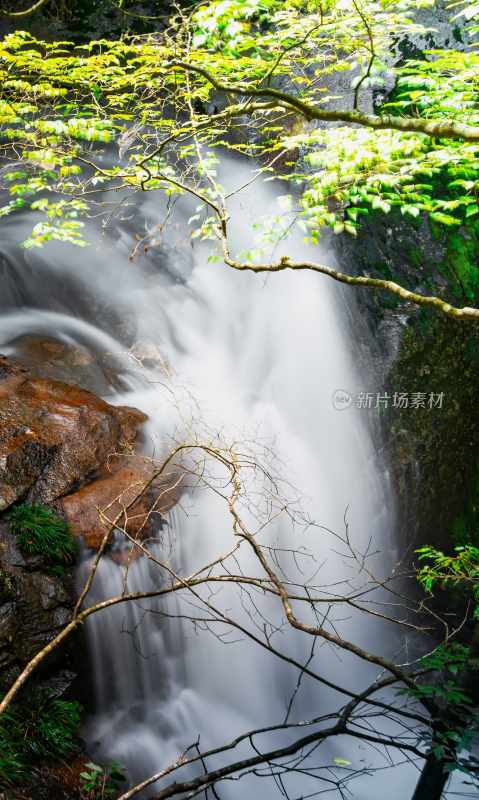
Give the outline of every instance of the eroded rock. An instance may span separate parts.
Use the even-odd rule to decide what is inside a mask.
[[[38,557],[30,558],[21,553],[16,544],[16,538],[9,530],[8,523],[0,522],[0,689],[7,688],[30,659],[58,634],[71,617],[73,602],[73,590],[68,592],[69,576],[61,578],[47,573],[47,565]],[[65,656],[59,653],[53,656],[58,660]]]
[[[19,498],[26,497],[29,502],[51,503],[92,478],[106,463],[109,456],[122,451],[133,443],[139,425],[146,420],[146,416],[137,410],[124,407],[114,407],[87,391],[58,381],[32,378],[27,370],[0,356],[0,510],[4,510]]]
[[[77,536],[82,536],[87,546],[95,549],[99,547],[105,534],[116,520],[118,525],[126,528],[131,536],[136,537],[147,525],[149,512],[154,502],[150,492],[142,493],[152,469],[150,464],[140,459],[120,460],[116,459],[111,472],[105,471],[101,477],[72,494],[63,498],[59,506]]]
[[[118,373],[118,365],[114,357],[92,351],[87,347],[75,342],[66,341],[46,335],[25,334],[10,342],[9,348],[15,361],[28,369],[33,377],[60,381],[78,386],[96,394],[106,395],[126,387]]]

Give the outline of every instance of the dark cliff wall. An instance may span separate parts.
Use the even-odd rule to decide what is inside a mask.
[[[34,5],[34,0],[0,0],[0,12],[6,13],[0,17],[0,36],[18,29],[25,30],[40,38],[50,40],[66,38],[77,41],[86,41],[103,37],[116,38],[126,33],[142,34],[161,30],[165,25],[174,5],[173,0],[145,0],[138,2],[131,0],[57,0],[50,0],[37,11],[27,16],[14,18],[7,15],[9,11],[18,11],[30,8]],[[190,0],[186,0],[179,5],[187,6]]]
[[[477,541],[476,524],[479,513],[479,325],[472,322],[456,321],[438,313],[413,307],[381,292],[359,290],[357,300],[366,311],[380,355],[375,362],[391,399],[387,413],[381,417],[398,498],[398,506],[403,536],[412,546],[429,543],[449,549],[456,544]],[[339,236],[336,242],[340,261],[353,272],[388,278],[419,292],[437,294],[457,305],[477,305],[479,298],[479,236],[475,227],[450,233],[443,229],[432,229],[424,218],[415,224],[407,222],[399,215],[374,214],[355,238]],[[408,394],[408,407],[392,408],[394,394]]]

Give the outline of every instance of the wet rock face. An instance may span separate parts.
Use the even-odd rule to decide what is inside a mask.
[[[90,479],[106,462],[110,455],[123,450],[134,441],[138,425],[146,420],[146,416],[137,410],[112,406],[85,390],[57,381],[33,378],[27,370],[0,356],[0,511],[4,510],[17,500],[24,497],[30,502],[50,503],[67,494]]]
[[[25,557],[16,546],[16,537],[11,533],[7,522],[0,522],[0,690],[8,688],[19,672],[37,652],[41,650],[70,620],[73,603],[73,593],[69,591],[69,580],[48,573],[41,557]]]
[[[89,548],[98,548],[107,532],[115,525],[134,537],[148,535],[161,524],[163,514],[173,506],[178,498],[178,492],[169,486],[174,480],[171,475],[144,488],[152,478],[154,467],[151,461],[138,455],[135,442],[141,425],[148,418],[135,408],[113,406],[78,386],[41,376],[40,366],[26,366],[0,355],[0,513],[19,500],[51,505],[68,520],[74,534],[82,538]],[[77,359],[76,351],[68,351],[70,358]],[[148,358],[152,355],[146,350],[140,357]],[[36,344],[44,351],[45,341]],[[59,365],[48,365],[56,371]]]
[[[116,519],[122,528],[125,524],[125,516],[122,512],[126,508],[128,520],[126,527],[129,534],[134,537],[138,536],[148,525],[150,510],[154,501],[151,492],[141,493],[151,471],[151,466],[137,459],[113,459],[110,472],[106,468],[96,481],[84,486],[76,492],[65,497],[60,502],[59,507],[77,535],[81,536],[88,547],[95,549],[99,547],[105,535]],[[99,509],[105,510],[99,514]]]
[[[115,519],[125,506],[129,507],[128,532],[134,535],[147,526],[152,500],[147,494],[136,502],[151,472],[151,464],[134,453],[138,429],[147,417],[137,409],[113,406],[78,386],[34,374],[24,366],[0,355],[0,514],[18,501],[37,502],[52,506],[67,518],[75,534],[82,536],[89,547],[97,547],[110,527],[107,518]],[[69,623],[76,597],[71,570],[60,576],[54,572],[47,558],[26,555],[20,551],[5,514],[0,518],[0,690],[8,688],[25,665]],[[65,674],[75,676],[74,646],[55,652],[46,662],[40,678],[48,681],[48,689]],[[99,512],[103,508],[107,519]]]
[[[89,348],[78,343],[66,342],[52,336],[25,334],[10,342],[8,349],[9,355],[18,363],[27,368],[33,377],[59,381],[75,385],[104,397],[113,391],[125,389],[125,385],[119,376],[118,364],[114,357],[91,351]]]
[[[442,405],[432,408],[392,408],[380,419],[389,467],[398,504],[398,525],[401,539],[413,548],[428,543],[447,550],[471,536],[465,516],[469,515],[468,505],[474,512],[474,531],[478,531],[474,508],[479,508],[479,426],[477,418],[477,399],[479,388],[479,334],[476,327],[400,301],[383,293],[361,288],[354,295],[372,331],[375,349],[371,355],[382,387],[392,398],[395,393],[443,396]],[[344,271],[391,279],[408,288],[426,295],[436,294],[458,305],[471,305],[467,297],[458,295],[457,276],[447,256],[447,238],[434,236],[425,220],[408,223],[396,212],[385,216],[377,212],[365,220],[356,238],[340,236],[334,240]],[[472,258],[468,268],[474,269]]]

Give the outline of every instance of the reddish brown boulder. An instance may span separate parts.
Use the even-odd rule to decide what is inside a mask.
[[[155,465],[148,459],[138,456],[111,458],[109,466],[96,480],[86,485],[76,492],[63,498],[57,505],[70,524],[75,534],[82,537],[89,548],[97,549],[108,531],[115,527],[121,531],[125,530],[134,539],[154,535],[161,524],[163,515],[173,507],[178,500],[179,494],[178,476],[170,474],[154,480]]]
[[[104,466],[111,455],[122,451],[134,442],[138,425],[146,420],[146,416],[135,409],[112,406],[85,390],[57,381],[32,378],[26,370],[4,358],[0,358],[0,511],[25,495],[29,501],[50,503],[82,485]]]
[[[136,537],[148,522],[148,515],[152,505],[151,491],[142,495],[142,491],[151,473],[151,466],[141,459],[131,459],[121,465],[115,464],[111,473],[106,471],[103,475],[74,493],[63,498],[60,502],[59,507],[70,524],[76,535],[82,536],[87,546],[95,549],[99,547],[106,532],[112,527],[112,523],[116,521],[120,529],[125,528],[131,536]]]
[[[27,334],[19,337],[10,343],[13,360],[27,368],[32,377],[60,381],[78,386],[94,393],[104,395],[125,387],[118,373],[119,358],[115,355],[96,353],[77,342],[65,341],[52,336],[33,334]]]

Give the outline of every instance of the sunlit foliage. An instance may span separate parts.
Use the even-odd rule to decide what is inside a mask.
[[[457,227],[478,216],[479,54],[474,48],[474,24],[463,49],[426,50],[422,59],[402,61],[397,44],[405,38],[426,34],[418,15],[423,7],[434,6],[434,0],[286,0],[218,0],[201,6],[190,15],[177,11],[164,33],[76,45],[69,42],[40,42],[24,31],[8,35],[0,45],[0,74],[3,90],[0,106],[1,155],[12,165],[3,169],[2,181],[11,199],[0,209],[1,216],[27,207],[47,217],[36,224],[25,246],[38,246],[51,239],[82,244],[81,215],[87,213],[95,194],[109,190],[182,192],[194,188],[202,202],[195,224],[212,218],[207,199],[213,202],[220,188],[207,177],[216,149],[226,147],[258,159],[267,173],[271,162],[282,158],[282,176],[297,186],[301,222],[314,242],[325,227],[355,235],[363,217],[376,209],[387,212],[396,206],[409,219],[425,215],[440,226]],[[466,13],[469,21],[475,17],[471,10],[453,5],[451,17]],[[104,165],[99,158],[103,149],[118,156]],[[206,236],[215,230],[206,222]]]

